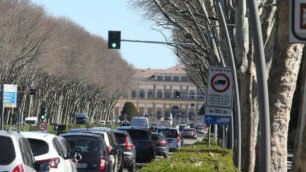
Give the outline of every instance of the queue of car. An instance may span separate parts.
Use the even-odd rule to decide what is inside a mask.
[[[142,117],[138,117],[133,120],[132,126],[121,126],[116,129],[112,129],[103,127],[85,128],[78,128],[72,129],[66,133],[56,135],[44,132],[34,132],[0,131],[0,154],[5,156],[0,156],[0,168],[2,171],[25,172],[34,172],[38,171],[45,172],[86,172],[121,172],[124,168],[131,172],[135,171],[136,163],[146,163],[152,161],[159,155],[167,158],[170,151],[174,151],[181,148],[184,143],[184,138],[190,137],[196,139],[198,130],[204,133],[202,125],[194,128],[184,124],[176,127],[163,127],[157,126],[149,127],[148,120]]]

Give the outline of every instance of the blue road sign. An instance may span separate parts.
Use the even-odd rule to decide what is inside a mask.
[[[3,95],[3,106],[7,108],[16,108],[17,106],[17,85],[14,85],[4,84]]]
[[[221,116],[209,115],[205,115],[205,123],[208,124],[220,124],[231,125],[231,120],[232,120],[231,116]]]

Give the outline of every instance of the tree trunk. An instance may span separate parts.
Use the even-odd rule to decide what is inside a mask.
[[[276,41],[272,66],[269,78],[270,111],[271,117],[271,161],[272,165],[271,168],[271,172],[287,172],[287,142],[289,121],[293,95],[296,88],[296,83],[300,66],[302,55],[304,45],[300,44],[289,44],[288,27],[289,16],[288,18],[289,10],[289,1],[279,1],[279,6],[277,14],[277,18],[278,26],[276,34]]]

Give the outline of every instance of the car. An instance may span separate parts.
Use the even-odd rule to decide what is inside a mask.
[[[150,127],[149,122],[149,121],[148,117],[132,117],[130,124],[130,126],[140,127],[144,128],[148,128]]]
[[[82,131],[88,133],[92,133],[101,135],[105,142],[107,147],[110,154],[111,159],[113,167],[112,166],[113,171],[122,171],[123,167],[122,159],[123,155],[123,150],[121,149],[120,148],[116,140],[116,138],[113,132],[110,128],[102,127],[92,127],[94,128],[89,128],[85,131]]]
[[[29,172],[35,172],[41,169],[35,168],[35,166],[34,157],[29,143],[27,139],[22,136],[19,132],[13,131],[0,131],[0,167],[1,171],[5,171],[22,172],[24,171]]]
[[[169,147],[166,136],[162,133],[152,133],[152,138],[154,145],[156,155],[161,155],[165,157],[166,158],[168,157],[169,151]]]
[[[59,135],[66,139],[72,150],[73,150],[79,153],[82,157],[82,158],[77,164],[77,168],[78,172],[112,172],[112,162],[109,154],[108,149],[101,135],[99,135],[91,133],[86,133],[77,132],[73,133],[66,133]]]
[[[199,134],[207,134],[207,130],[206,132],[204,125],[196,125],[195,129],[196,127],[196,132]]]
[[[179,131],[182,132],[184,128],[189,128],[191,127],[187,124],[180,124],[179,127]]]
[[[36,162],[44,169],[49,170],[49,172],[63,172],[61,171],[70,172],[75,172],[77,171],[76,166],[73,161],[76,155],[75,151],[70,151],[66,148],[63,147],[67,147],[60,141],[61,137],[50,133],[38,132],[21,132],[21,133],[29,142]]]
[[[132,126],[124,126],[116,128],[119,130],[124,130],[128,132],[131,137],[133,143],[136,147],[136,162],[143,163],[149,162],[155,159],[155,151],[153,142],[151,138],[151,130],[147,128],[138,127]]]
[[[162,132],[166,137],[168,142],[170,152],[171,151],[175,151],[180,148],[181,148],[183,144],[183,140],[180,134],[178,129],[176,128],[161,127],[156,129],[158,133]]]
[[[133,143],[131,138],[128,132],[123,130],[114,130],[114,133],[118,144],[122,146],[124,152],[123,153],[123,167],[128,169],[129,172],[133,172],[135,171],[136,159],[136,148]]]
[[[184,128],[181,134],[183,138],[188,138],[197,139],[197,133],[195,128]]]

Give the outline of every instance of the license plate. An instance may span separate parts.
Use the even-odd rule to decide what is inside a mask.
[[[77,166],[77,168],[87,168],[88,164],[87,166],[87,163],[78,163]]]

